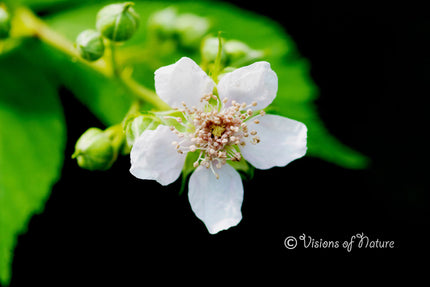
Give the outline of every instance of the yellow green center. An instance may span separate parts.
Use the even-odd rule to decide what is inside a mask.
[[[221,136],[225,130],[225,126],[213,124],[210,127],[210,128],[212,135],[219,137],[221,137]]]

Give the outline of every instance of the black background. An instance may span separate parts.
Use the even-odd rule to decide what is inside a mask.
[[[90,172],[80,169],[70,157],[77,139],[90,126],[103,127],[67,90],[62,91],[68,129],[66,157],[61,179],[54,187],[43,214],[33,216],[27,233],[19,237],[13,264],[12,286],[62,286],[67,283],[115,284],[125,286],[135,283],[142,285],[151,279],[197,282],[196,275],[202,272],[209,280],[200,282],[225,281],[231,275],[239,275],[243,279],[261,275],[269,279],[279,270],[287,283],[293,266],[312,272],[330,264],[334,258],[338,262],[361,262],[362,274],[374,268],[411,265],[428,251],[426,232],[429,226],[428,197],[428,144],[427,105],[430,56],[430,19],[423,8],[411,2],[404,6],[380,2],[329,4],[324,1],[266,1],[255,3],[251,1],[230,1],[241,7],[268,16],[281,23],[292,36],[303,56],[310,59],[312,76],[319,88],[318,110],[330,132],[346,144],[369,156],[373,160],[367,170],[347,170],[315,158],[305,157],[283,168],[256,172],[252,182],[244,182],[245,195],[242,208],[243,220],[238,226],[211,236],[192,212],[186,194],[178,196],[179,182],[163,188],[155,182],[138,180],[129,174],[129,157],[122,157],[108,172]],[[354,249],[349,253],[343,249],[306,249],[299,245],[295,250],[285,249],[283,241],[288,236],[298,236],[304,233],[316,239],[344,241],[361,232],[373,239],[396,241],[393,249]]]

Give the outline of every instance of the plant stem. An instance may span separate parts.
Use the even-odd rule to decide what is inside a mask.
[[[115,77],[120,80],[127,89],[131,91],[136,98],[145,102],[149,103],[159,110],[166,110],[171,108],[156,95],[153,91],[138,83],[129,76],[122,75],[118,69],[116,61],[114,43],[110,43],[112,67],[104,61],[99,60],[93,63],[88,62],[80,57],[72,42],[71,42],[62,35],[53,30],[42,20],[38,17],[30,10],[24,7],[18,7],[15,11],[14,15],[15,25],[18,29],[16,36],[36,37],[45,43],[65,54],[75,61],[80,63],[109,78]]]
[[[111,61],[112,73],[115,77],[120,77],[120,72],[117,61],[116,56],[116,52],[115,43],[112,41],[108,40],[110,51],[110,57]]]
[[[162,111],[171,109],[168,105],[157,96],[156,93],[142,85],[136,82],[133,78],[129,77],[121,77],[122,81],[127,88],[133,93],[137,95],[145,95],[145,97],[139,97],[146,102],[151,104],[158,108],[158,109]]]

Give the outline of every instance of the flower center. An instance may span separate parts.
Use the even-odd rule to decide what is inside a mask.
[[[182,125],[186,132],[180,132],[173,125],[170,129],[182,139],[179,143],[175,141],[172,143],[176,148],[178,152],[189,151],[191,152],[200,151],[198,158],[194,163],[194,167],[201,165],[211,169],[217,178],[219,177],[213,167],[220,168],[229,160],[236,161],[241,161],[240,146],[245,146],[249,142],[256,145],[260,140],[255,130],[249,131],[246,121],[253,117],[254,123],[259,124],[257,117],[265,115],[263,110],[260,114],[254,115],[250,107],[258,105],[254,101],[250,106],[245,103],[240,104],[232,100],[230,107],[226,108],[227,98],[221,102],[217,96],[213,95],[207,95],[200,100],[205,103],[204,109],[188,108],[184,102],[183,109],[179,109],[182,113],[187,122],[182,123],[182,118],[177,118],[178,123]],[[216,100],[216,104],[208,103],[212,99]]]
[[[221,136],[225,130],[225,126],[223,125],[212,124],[210,127],[211,133],[212,133],[212,137],[216,136],[217,137],[221,137]]]

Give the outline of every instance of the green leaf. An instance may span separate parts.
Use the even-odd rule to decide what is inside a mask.
[[[18,235],[26,231],[29,220],[33,214],[41,212],[48,197],[52,186],[59,177],[62,165],[65,142],[65,124],[61,106],[55,87],[38,67],[26,60],[19,49],[5,56],[0,56],[0,282],[8,285],[11,275],[11,266],[14,246]]]
[[[40,43],[39,47],[35,47],[41,50],[41,57],[45,62],[50,61],[44,65],[50,65],[51,71],[54,71],[56,79],[68,89],[102,121],[107,126],[113,125],[121,122],[130,107],[132,100],[130,93],[119,80],[108,77],[94,70],[80,62],[78,62],[47,45]]]
[[[90,2],[101,1],[99,0],[3,0],[8,6],[11,5],[17,5],[17,4],[29,6],[31,8],[36,11],[44,11],[55,10],[61,8],[63,8]]]
[[[248,11],[244,11],[229,4],[209,1],[192,2],[188,1],[164,2],[144,2],[136,1],[135,9],[141,15],[141,23],[147,23],[151,14],[173,4],[177,9],[178,13],[191,13],[208,18],[211,25],[210,33],[215,37],[219,30],[227,40],[234,39],[240,40],[253,49],[264,51],[266,56],[263,60],[270,62],[279,79],[279,85],[277,98],[271,106],[270,111],[305,123],[308,128],[308,155],[315,156],[347,168],[365,168],[368,162],[366,157],[343,144],[330,134],[319,117],[314,102],[319,92],[310,75],[308,61],[301,57],[292,39],[279,24],[267,18]],[[153,73],[155,69],[172,63],[184,55],[190,57],[198,62],[200,58],[199,51],[181,49],[171,41],[159,42],[155,45],[147,28],[143,24],[134,37],[119,50],[122,63],[133,67],[134,72],[133,76],[140,82],[149,87],[153,87]],[[54,15],[47,19],[50,25],[73,41],[77,34],[85,29],[94,27],[95,14],[104,5],[100,3]]]

